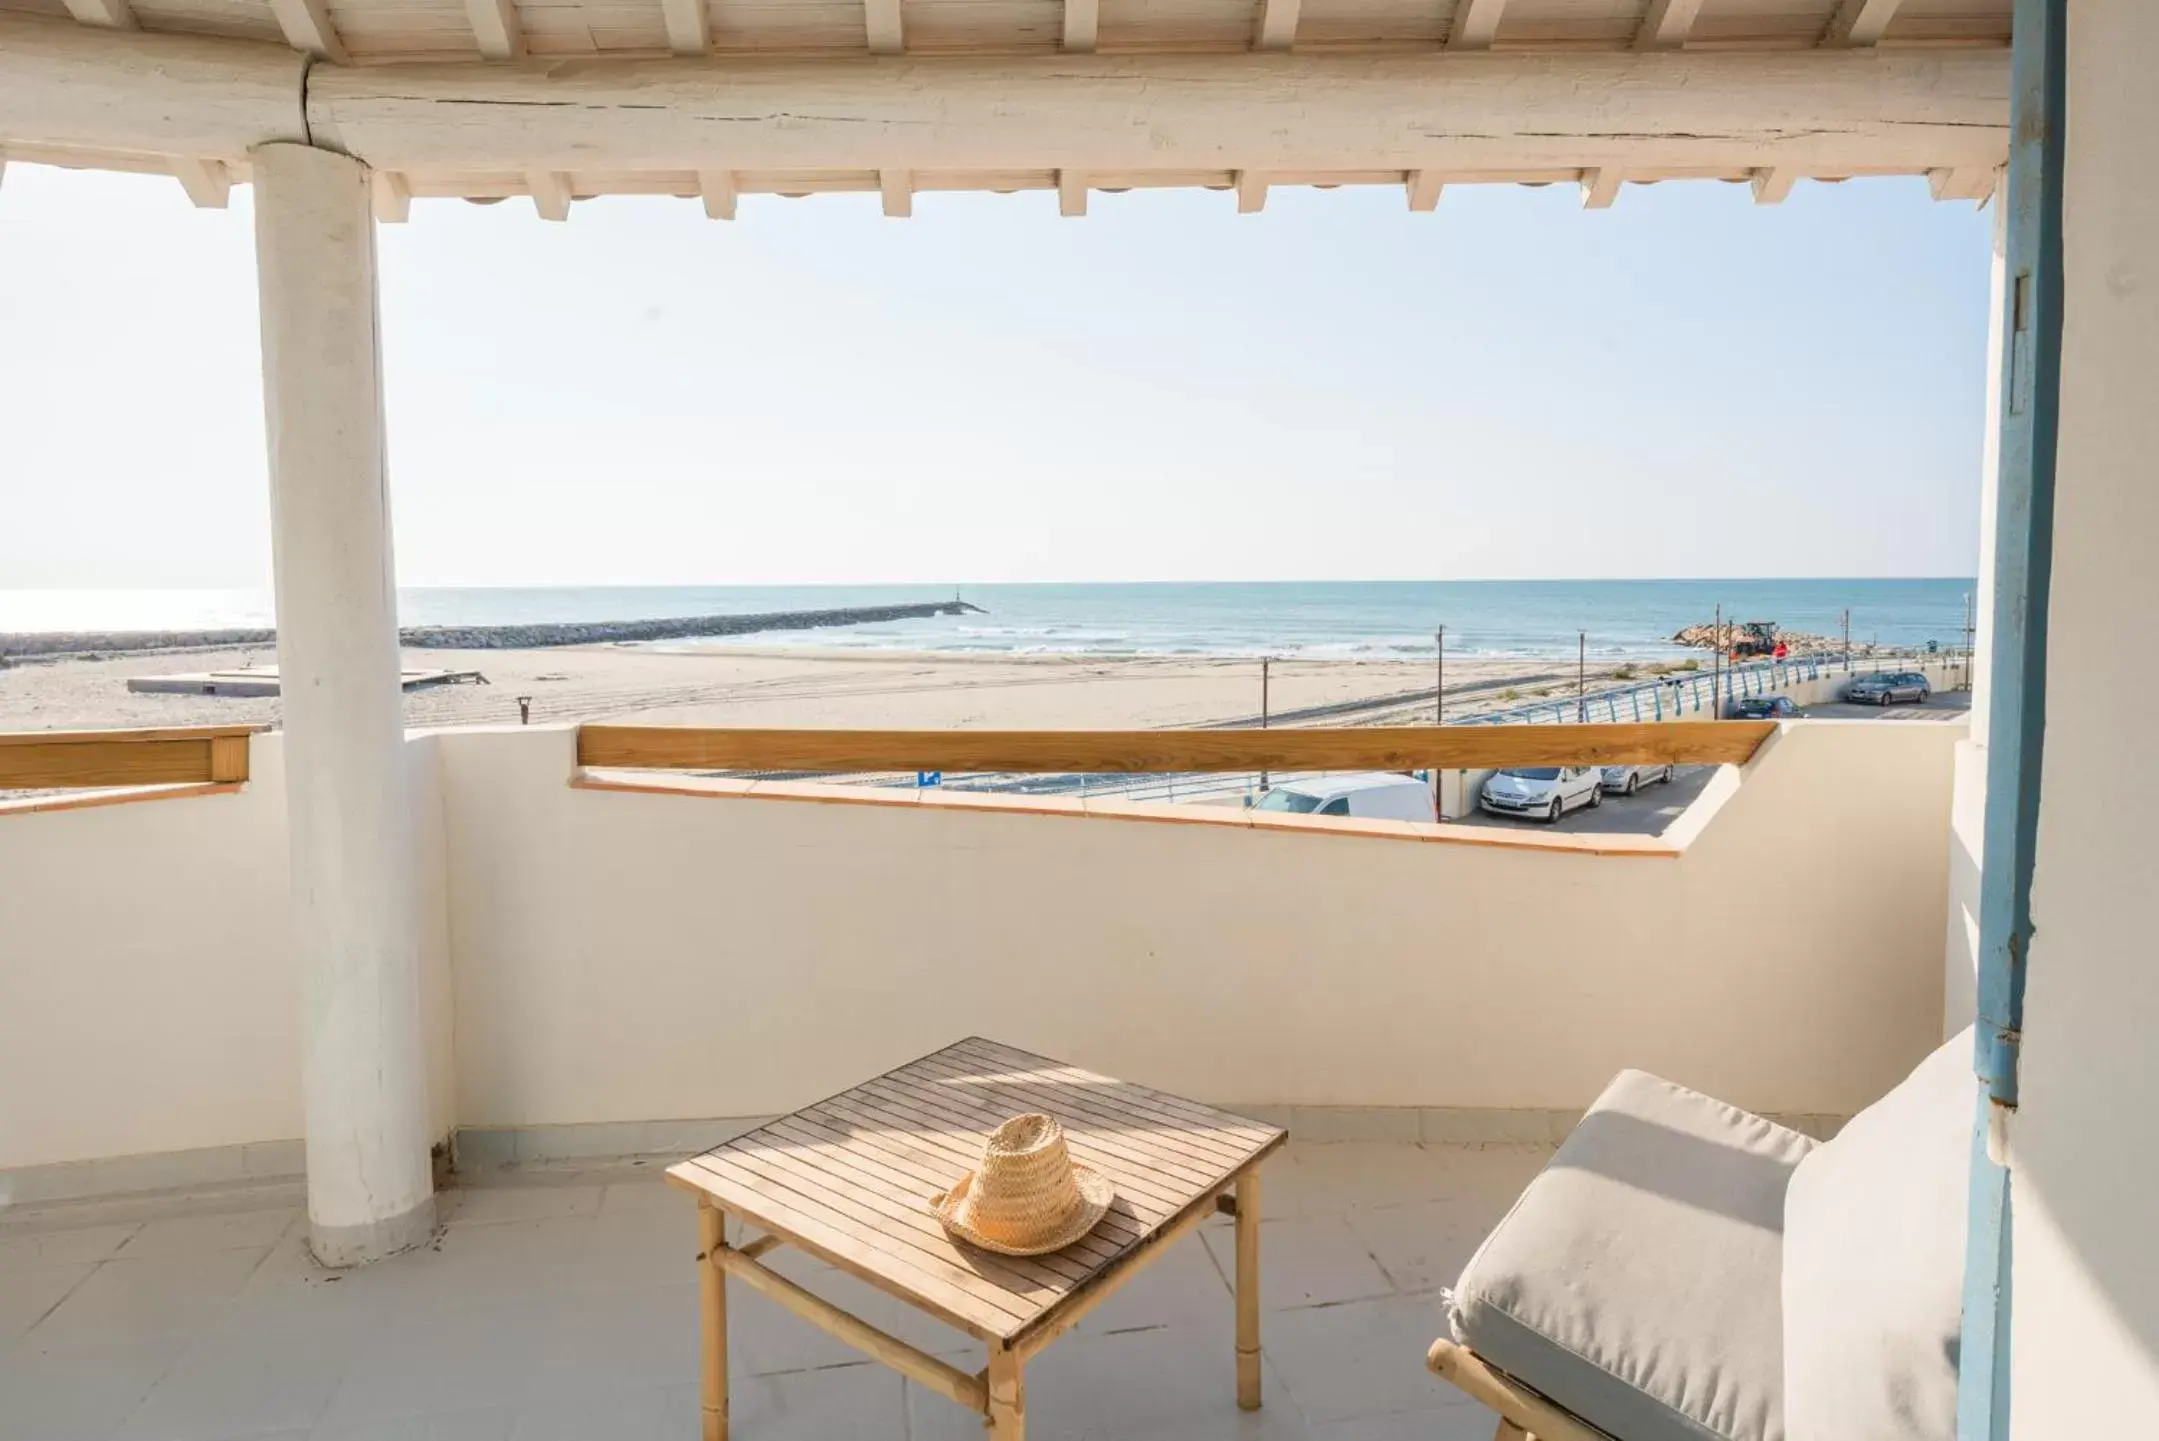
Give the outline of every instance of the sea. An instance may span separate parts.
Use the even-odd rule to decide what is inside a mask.
[[[1443,625],[1448,654],[1495,658],[1572,657],[1584,639],[1592,657],[1657,659],[1679,653],[1670,637],[1684,626],[1709,622],[1720,604],[1727,620],[1770,620],[1787,631],[1840,635],[1847,612],[1852,640],[1902,648],[1964,643],[1970,578],[1902,578],[1035,584],[823,586],[414,588],[399,590],[400,623],[411,625],[611,621],[902,604],[960,597],[985,613],[657,644],[663,648],[785,645],[841,651],[919,651],[978,654],[1383,659],[1428,656]],[[0,634],[37,631],[181,630],[270,626],[273,612],[268,592],[187,590],[0,590]]]

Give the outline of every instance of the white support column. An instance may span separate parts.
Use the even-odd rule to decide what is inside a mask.
[[[434,1225],[409,810],[406,793],[390,525],[385,471],[373,222],[368,168],[342,154],[281,142],[252,151],[295,939],[304,995],[303,1066],[308,1197],[313,1252],[327,1265],[360,1264],[424,1242]]]

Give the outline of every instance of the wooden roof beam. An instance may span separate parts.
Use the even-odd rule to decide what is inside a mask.
[[[68,11],[79,23],[113,29],[130,30],[138,28],[138,23],[128,0],[66,0]]]
[[[1717,50],[1466,56],[1436,52],[1394,55],[914,57],[904,66],[799,58],[718,61],[592,57],[554,66],[443,62],[356,66],[315,63],[280,45],[94,28],[40,16],[0,13],[0,145],[20,160],[32,149],[127,155],[241,156],[266,141],[305,141],[346,151],[376,169],[416,176],[755,173],[1034,173],[1046,187],[1062,169],[1088,176],[1219,174],[1227,184],[1223,156],[1273,178],[1359,172],[1399,184],[1412,169],[1466,179],[1615,167],[1630,175],[1727,174],[1784,166],[1812,176],[1998,167],[2008,152],[2008,52],[1972,49],[1740,53]],[[1146,125],[1131,124],[1133,96],[1145,95]]]
[[[1624,173],[1616,166],[1586,168],[1581,179],[1583,209],[1607,209],[1615,203],[1624,180]]]
[[[1406,172],[1405,183],[1408,207],[1411,212],[1431,212],[1435,209],[1443,189],[1442,177],[1438,171],[1425,169]]]
[[[1685,43],[1704,0],[1653,0],[1634,39],[1634,48],[1643,50],[1678,49]]]
[[[807,60],[729,61],[722,72],[693,61],[590,58],[552,67],[433,63],[315,68],[307,83],[307,121],[315,141],[401,171],[1018,171],[1218,171],[1226,154],[1257,174],[1428,169],[1461,176],[1612,167],[1634,174],[1686,171],[1734,174],[1785,164],[1816,174],[1900,172],[2000,163],[2007,150],[2008,54],[1990,48],[1868,54],[1811,50],[1755,54],[1707,51],[1458,56],[1440,53],[1361,56],[1166,56],[914,57],[903,67]],[[0,45],[0,144],[10,139],[9,48]],[[51,131],[49,105],[23,109],[46,143],[96,143]],[[1145,95],[1147,124],[1130,123],[1135,95]],[[234,153],[245,149],[191,144],[192,153]],[[167,121],[138,116],[153,133]]]
[[[527,172],[526,181],[536,211],[543,220],[562,222],[568,219],[572,198],[567,174],[557,171],[535,170]]]
[[[227,207],[232,183],[230,173],[220,160],[178,156],[172,163],[173,173],[192,203],[199,208],[223,209]]]
[[[1893,18],[1901,0],[1842,0],[1821,43],[1830,47],[1869,47],[1877,44]]]
[[[1506,0],[1459,0],[1446,45],[1450,50],[1486,50],[1491,49]]]
[[[138,157],[180,155],[237,157],[266,142],[307,142],[304,99],[308,59],[282,44],[189,37],[79,25],[49,17],[0,12],[0,145],[23,160],[26,150],[120,152]],[[169,172],[161,162],[116,164],[110,168]]]
[[[270,0],[271,8],[288,44],[294,49],[337,64],[349,63],[350,58],[329,16],[325,0]]]
[[[1998,174],[1994,168],[1974,166],[1936,169],[1928,171],[1928,181],[1933,198],[1940,201],[1969,200],[1983,204],[1994,194]]]
[[[1099,23],[1099,0],[1065,0],[1063,8],[1063,49],[1069,53],[1092,53],[1097,47]]]
[[[1797,171],[1789,167],[1766,167],[1756,169],[1751,176],[1752,193],[1757,204],[1769,205],[1780,204],[1787,198],[1794,183],[1799,176]]]
[[[1234,180],[1238,214],[1252,214],[1262,212],[1266,202],[1269,186],[1266,176],[1262,173],[1246,170],[1235,171]]]
[[[910,171],[887,169],[877,172],[883,212],[887,218],[909,218],[912,214],[913,180]]]
[[[1056,177],[1059,202],[1059,212],[1061,216],[1071,218],[1083,217],[1087,214],[1089,187],[1086,178],[1082,173],[1070,170],[1059,170]]]
[[[527,42],[513,0],[466,0],[466,10],[480,53],[489,60],[522,59],[528,54]]]
[[[900,0],[865,0],[865,34],[868,48],[872,54],[895,55],[905,52]]]
[[[711,25],[706,0],[660,0],[671,52],[679,56],[705,56],[711,51]]]
[[[379,224],[403,223],[409,220],[411,197],[410,183],[404,175],[393,172],[377,171],[372,174],[370,182],[372,214]]]
[[[1286,52],[1292,48],[1299,19],[1301,0],[1262,0],[1254,48],[1261,51]]]
[[[707,218],[718,220],[732,220],[736,217],[738,185],[734,172],[721,170],[705,170],[698,173],[700,195]]]

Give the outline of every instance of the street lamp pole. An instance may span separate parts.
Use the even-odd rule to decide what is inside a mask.
[[[1723,680],[1724,628],[1721,601],[1716,607],[1713,629],[1714,652],[1713,657],[1712,705],[1714,719],[1723,718]]]
[[[1578,631],[1578,712],[1577,716],[1578,722],[1586,723],[1586,629]]]
[[[1444,725],[1444,643],[1446,627],[1442,625],[1437,628],[1436,638],[1435,711],[1435,725]]]

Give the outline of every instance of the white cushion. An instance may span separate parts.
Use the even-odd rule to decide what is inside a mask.
[[[1888,1095],[1853,1119],[1835,1139],[1813,1151],[1797,1169],[1786,1199],[1783,1292],[1786,1427],[1791,1441],[1954,1441],[1962,1284],[1976,1087],[1969,1030],[1937,1050]]]
[[[1785,1188],[1813,1141],[1773,1123],[1643,1072],[1628,1071],[1616,1078],[1470,1261],[1452,1295],[1451,1320],[1455,1338],[1487,1362],[1620,1441],[1781,1441],[1783,1435],[1780,1287]]]

